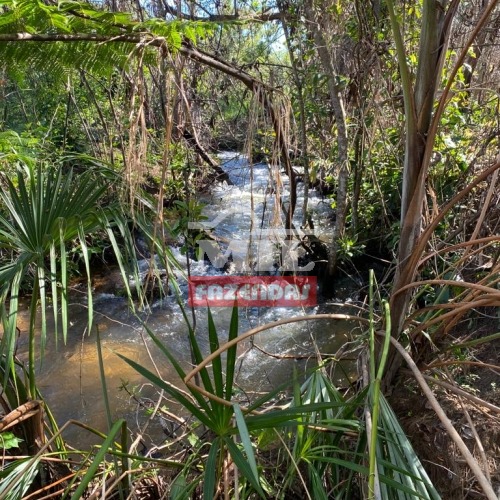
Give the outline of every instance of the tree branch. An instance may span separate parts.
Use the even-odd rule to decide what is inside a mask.
[[[284,13],[280,12],[262,12],[261,14],[257,14],[253,16],[243,16],[239,13],[233,14],[209,14],[206,16],[197,16],[181,12],[174,6],[169,5],[165,3],[163,6],[165,13],[180,19],[201,22],[233,22],[237,21],[254,22],[266,22],[280,20],[284,17]]]
[[[279,117],[274,108],[270,94],[272,88],[243,70],[213,55],[193,47],[188,41],[184,40],[178,50],[181,55],[224,73],[240,81],[255,94],[258,100],[269,115],[272,122],[277,144],[285,170],[290,180],[290,205],[286,213],[286,229],[291,229],[293,216],[296,204],[296,175],[292,168],[285,136]],[[65,43],[80,42],[114,43],[118,42],[155,47],[168,51],[168,44],[166,39],[149,33],[124,33],[116,36],[99,34],[83,33],[68,34],[34,33],[21,32],[17,33],[0,34],[0,42],[61,42]]]

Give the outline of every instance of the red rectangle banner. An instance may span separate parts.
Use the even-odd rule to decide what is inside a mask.
[[[188,302],[190,306],[201,307],[231,307],[235,305],[239,307],[305,307],[317,305],[317,278],[313,276],[236,276],[191,276],[189,280],[189,293]]]

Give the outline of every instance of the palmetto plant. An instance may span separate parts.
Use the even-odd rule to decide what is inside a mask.
[[[13,179],[3,173],[0,179],[0,303],[3,331],[0,343],[0,406],[6,414],[0,417],[0,444],[6,440],[4,429],[16,428],[26,445],[26,453],[34,458],[18,461],[9,461],[9,465],[1,474],[0,498],[20,498],[33,483],[41,466],[40,459],[50,444],[60,458],[65,459],[66,448],[57,425],[48,408],[44,409],[35,379],[36,358],[43,355],[47,337],[47,312],[52,305],[54,320],[56,345],[59,336],[65,341],[68,330],[69,250],[79,255],[86,271],[88,287],[88,330],[90,334],[93,319],[90,252],[87,240],[97,233],[107,238],[113,249],[129,299],[131,299],[127,270],[131,271],[136,283],[136,291],[140,299],[142,295],[128,209],[118,196],[121,180],[120,175],[101,162],[87,157],[78,157],[78,169],[40,164],[35,169],[21,163]],[[28,330],[29,357],[26,369],[15,359],[16,329],[20,304],[19,294],[31,288],[30,323]],[[73,498],[81,498],[80,492],[93,480],[96,469],[106,462],[104,456],[108,448],[116,449],[113,441],[115,433],[122,429],[122,440],[126,438],[126,425],[122,420],[110,426],[110,433],[90,467],[84,467],[74,476],[79,478]],[[137,214],[136,220],[147,240],[151,232],[147,212],[151,205],[137,194],[136,200],[141,203],[141,215]],[[167,270],[173,256],[157,240],[155,250]],[[36,351],[35,323],[41,319],[40,352]],[[65,158],[66,163],[77,163],[77,157]],[[66,493],[74,487],[71,481]],[[51,441],[44,445],[48,435]]]
[[[207,400],[205,396],[196,390],[184,391],[161,379],[153,373],[124,356],[118,355],[159,388],[163,390],[184,407],[214,438],[210,444],[202,440],[198,442],[196,454],[187,464],[176,480],[171,498],[188,498],[188,492],[196,488],[198,482],[203,479],[203,498],[213,498],[215,489],[220,482],[226,460],[230,457],[248,483],[261,498],[266,498],[260,483],[253,448],[241,409],[237,403],[232,401],[236,363],[236,345],[228,350],[224,369],[222,360],[219,356],[214,360],[212,374],[204,367],[199,373],[204,388],[215,398]],[[187,375],[176,358],[160,340],[147,328],[150,336],[182,378]],[[188,479],[192,468],[199,465],[198,461],[208,447],[208,456],[204,462],[204,475],[195,479],[194,484],[189,484]],[[191,346],[196,362],[202,363],[203,357],[194,332],[187,322]],[[215,352],[219,347],[219,341],[212,317],[209,313],[209,334],[211,351]],[[238,334],[237,310],[234,309],[229,331],[228,340],[234,340]],[[234,437],[238,433],[241,439],[241,446],[235,443]]]
[[[13,368],[13,354],[15,349],[16,331],[20,290],[28,280],[32,288],[30,312],[29,345],[29,359],[30,397],[36,397],[34,374],[35,360],[35,338],[34,329],[38,305],[40,305],[41,327],[40,343],[42,354],[46,343],[47,333],[46,318],[50,299],[53,310],[56,340],[61,330],[63,340],[66,340],[68,324],[68,261],[67,252],[69,244],[76,245],[87,270],[90,299],[90,264],[86,237],[96,231],[107,231],[120,262],[123,262],[122,251],[118,246],[113,230],[126,233],[125,215],[114,207],[112,200],[107,199],[107,208],[102,207],[104,198],[110,191],[112,181],[117,179],[110,170],[103,167],[99,169],[89,168],[82,173],[76,174],[72,169],[39,165],[32,169],[25,165],[18,167],[16,178],[10,178],[5,175],[1,177],[0,196],[2,207],[0,214],[0,248],[2,261],[0,267],[0,300],[4,333],[0,345],[4,366]],[[92,321],[92,300],[89,300],[89,327]],[[124,238],[125,242],[130,242],[132,238]],[[3,373],[8,374],[10,369],[5,369]]]
[[[188,499],[197,487],[206,499],[213,499],[216,491],[226,498],[288,498],[300,495],[310,499],[355,498],[362,489],[368,498],[429,499],[439,498],[390,407],[379,391],[382,363],[376,378],[368,380],[367,388],[344,395],[334,386],[323,367],[319,367],[300,385],[298,375],[295,380],[268,392],[246,405],[238,399],[235,382],[237,360],[236,351],[238,343],[277,324],[314,319],[345,319],[346,315],[322,315],[294,318],[259,327],[238,336],[237,311],[235,307],[226,343],[220,342],[210,311],[208,315],[210,354],[204,358],[193,330],[188,326],[190,343],[197,366],[189,373],[185,372],[177,359],[161,341],[146,327],[151,338],[187,385],[178,388],[124,355],[119,356],[180,405],[188,415],[184,437],[189,451],[183,469],[171,484],[170,498]],[[370,413],[374,427],[367,425],[365,416]],[[291,389],[291,396],[283,400],[283,390]],[[378,481],[375,489],[370,478],[376,476]],[[369,362],[376,362],[373,349],[373,356]]]

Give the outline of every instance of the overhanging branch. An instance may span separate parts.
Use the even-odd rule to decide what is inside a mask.
[[[286,213],[286,228],[290,229],[292,225],[292,220],[296,204],[296,175],[292,168],[291,162],[288,151],[288,145],[285,141],[285,135],[279,117],[275,111],[270,94],[272,88],[243,70],[225,61],[194,47],[189,42],[184,41],[179,48],[171,51],[177,51],[184,56],[228,75],[240,81],[256,95],[259,101],[270,117],[283,164],[290,181],[290,205]],[[15,33],[0,34],[0,43],[5,42],[56,42],[69,43],[74,42],[117,43],[128,43],[140,46],[147,46],[161,48],[168,51],[169,47],[166,39],[149,33],[126,33],[114,35],[109,35],[86,33],[63,34],[57,33],[35,33],[19,32]]]
[[[180,12],[177,7],[166,4],[162,5],[162,6],[166,14],[168,14],[179,19],[200,22],[218,22],[222,23],[225,22],[266,22],[280,20],[284,17],[282,12],[263,12],[260,14],[250,15],[246,16],[239,13],[235,14],[209,14],[206,16],[197,16]]]

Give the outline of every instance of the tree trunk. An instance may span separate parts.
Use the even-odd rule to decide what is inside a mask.
[[[299,71],[297,61],[294,54],[290,37],[290,30],[286,18],[285,8],[282,0],[278,0],[277,4],[282,15],[281,20],[287,48],[290,59],[293,77],[297,91],[297,97],[299,112],[300,147],[304,170],[303,183],[304,183],[303,204],[302,209],[303,211],[302,226],[306,228],[308,221],[307,216],[309,184],[309,160],[307,140],[306,121],[303,81]]]
[[[331,292],[333,282],[332,278],[336,269],[338,254],[338,241],[344,235],[346,214],[349,170],[348,165],[348,140],[345,113],[344,103],[340,88],[337,83],[337,76],[325,38],[323,34],[324,29],[319,23],[315,14],[313,0],[308,0],[305,4],[306,15],[308,19],[307,27],[313,37],[319,57],[327,78],[329,96],[337,127],[337,140],[338,184],[336,196],[336,219],[329,248],[327,271],[327,276],[325,293]]]
[[[402,331],[411,295],[411,290],[396,293],[414,279],[416,271],[415,266],[408,266],[408,260],[415,248],[422,226],[422,212],[427,174],[430,162],[429,147],[433,147],[435,135],[431,130],[431,123],[438,84],[441,80],[443,66],[450,34],[451,23],[459,1],[452,0],[446,15],[443,4],[450,3],[436,0],[424,0],[422,16],[422,23],[418,57],[419,61],[413,89],[410,80],[403,43],[391,0],[387,2],[398,53],[405,108],[405,131],[406,135],[402,193],[400,238],[398,250],[396,275],[394,280],[391,304],[392,335],[397,339]],[[390,384],[401,364],[401,359],[393,354],[389,363],[385,383]]]

